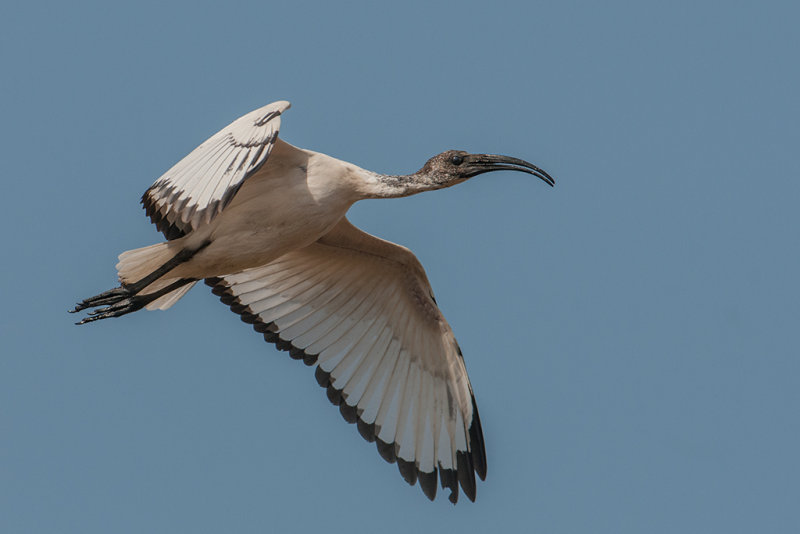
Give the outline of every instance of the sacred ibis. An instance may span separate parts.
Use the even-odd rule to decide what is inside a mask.
[[[354,202],[364,199],[402,197],[451,186],[483,173],[502,170],[525,171],[554,186],[554,181],[545,171],[521,159],[451,150],[430,158],[419,171],[409,175],[382,175],[323,154],[292,146],[278,138],[281,114],[291,106],[283,100],[250,112],[209,138],[160,177],[140,199],[148,216],[168,241],[121,253],[117,267],[121,286],[80,302],[71,312],[93,309],[79,324],[125,315],[140,309],[168,309],[200,280],[267,340],[309,366],[316,365],[316,379],[347,421],[355,424],[363,438],[375,443],[382,458],[397,464],[404,479],[412,485],[418,480],[425,495],[433,501],[439,481],[455,504],[460,488],[471,501],[476,495],[475,474],[485,480],[487,463],[479,415],[462,355],[451,329],[438,308],[422,265],[410,250],[360,231],[344,216]]]

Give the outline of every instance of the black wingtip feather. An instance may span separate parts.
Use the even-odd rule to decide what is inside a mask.
[[[376,445],[379,453],[383,459],[390,463],[395,463],[396,459],[395,449],[394,444],[387,443],[383,441],[378,437],[376,440]]]
[[[370,424],[366,423],[359,417],[356,422],[358,430],[361,436],[367,441],[371,443],[375,441],[376,439],[375,427],[374,423]]]
[[[271,331],[271,330],[263,333],[264,339],[268,342],[273,344],[277,344],[280,340],[280,339],[277,333]]]
[[[246,323],[249,324],[255,324],[259,319],[257,315],[244,311],[240,316],[241,320]]]
[[[389,463],[397,463],[399,472],[406,482],[413,485],[418,481],[425,496],[433,502],[437,492],[437,478],[441,483],[441,488],[450,490],[449,501],[454,504],[458,501],[460,483],[465,495],[474,502],[476,493],[475,472],[484,480],[486,475],[486,459],[481,425],[474,397],[472,398],[473,408],[473,416],[469,429],[470,446],[471,452],[457,451],[457,469],[435,469],[430,473],[420,471],[414,463],[397,457],[395,444],[385,442],[376,436],[381,430],[373,423],[366,423],[359,416],[358,409],[344,402],[342,392],[333,386],[330,374],[317,365],[314,376],[320,386],[326,388],[326,394],[331,403],[339,407],[340,413],[347,422],[356,424],[360,435],[368,442],[375,442],[380,456]],[[221,278],[209,278],[204,282],[212,288],[212,292],[240,316],[243,321],[252,325],[257,332],[262,333],[266,341],[274,344],[278,350],[289,351],[290,356],[310,366],[317,363],[318,355],[309,354],[278,335],[276,326],[272,323],[265,323],[245,305],[241,304]]]
[[[451,490],[448,498],[454,505],[457,502],[459,494],[459,489],[456,471],[452,469],[439,469],[439,474],[442,488]]]
[[[327,388],[330,383],[330,373],[326,372],[322,368],[318,366],[315,371],[315,377],[318,384],[322,387]]]
[[[351,424],[355,424],[358,420],[357,411],[355,407],[349,405],[345,402],[342,402],[339,406],[340,412],[345,421]]]
[[[427,498],[432,501],[434,500],[437,492],[437,471],[435,467],[432,473],[427,473],[419,470],[417,474],[421,489]]]
[[[206,285],[212,288],[212,293],[218,296],[222,293],[217,293],[217,291],[223,292],[228,288],[221,282],[223,282],[222,278],[218,277],[205,278],[204,282]]]
[[[458,480],[465,494],[470,500],[474,502],[476,495],[476,485],[471,455],[462,451],[457,451],[457,472]]]
[[[468,432],[470,440],[471,455],[475,471],[481,480],[485,480],[487,472],[487,467],[486,454],[482,428],[478,410],[474,395],[473,394],[472,399],[473,417]]]
[[[258,321],[253,326],[253,327],[255,331],[263,334],[264,333],[271,332],[270,326],[269,324]]]
[[[342,402],[342,392],[334,387],[332,383],[328,385],[326,390],[327,396],[330,402],[336,406],[339,406]]]
[[[212,293],[217,296],[220,297],[226,295],[226,288],[223,286],[216,286],[212,288]]]
[[[147,216],[160,232],[165,236],[167,240],[173,240],[182,237],[191,230],[191,226],[187,223],[181,223],[184,227],[180,228],[177,223],[171,222],[157,210],[154,202],[150,195],[156,187],[152,186],[145,191],[140,200]],[[166,195],[169,196],[170,192],[166,192]]]
[[[398,469],[400,473],[403,478],[408,484],[412,486],[416,483],[417,479],[417,470],[414,461],[407,461],[403,459],[398,457],[397,462]]]

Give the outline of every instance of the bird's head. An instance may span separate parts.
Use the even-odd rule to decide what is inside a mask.
[[[426,176],[441,187],[447,187],[464,181],[477,175],[493,171],[508,170],[524,172],[536,176],[552,186],[555,184],[554,179],[542,169],[526,161],[508,156],[484,154],[471,154],[464,151],[449,150],[435,156],[428,160],[417,174]]]

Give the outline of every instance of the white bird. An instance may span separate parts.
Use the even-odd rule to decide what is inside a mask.
[[[71,312],[94,308],[79,324],[122,315],[141,309],[168,309],[198,281],[203,279],[220,299],[273,344],[310,366],[316,364],[316,379],[348,423],[355,423],[363,438],[375,442],[382,458],[397,463],[402,476],[411,486],[418,480],[426,497],[435,499],[438,479],[454,504],[460,488],[473,502],[476,494],[475,474],[486,479],[486,454],[478,412],[461,351],[447,322],[440,312],[423,268],[411,250],[360,231],[344,217],[351,205],[361,199],[401,197],[451,186],[483,173],[500,170],[526,171],[554,186],[549,174],[522,159],[449,150],[429,159],[417,173],[403,176],[382,175],[320,153],[294,147],[278,138],[281,115],[291,104],[281,100],[244,115],[208,139],[159,178],[141,197],[146,213],[168,241],[120,254],[117,267],[121,286],[80,302]]]

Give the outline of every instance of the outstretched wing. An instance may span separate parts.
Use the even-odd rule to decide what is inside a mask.
[[[170,239],[184,235],[201,224],[210,222],[231,200],[245,180],[258,170],[266,161],[277,138],[280,126],[280,115],[291,106],[288,101],[278,101],[253,111],[239,118],[209,138],[160,177],[143,195],[142,203],[152,222]]]
[[[486,473],[486,458],[480,420],[462,356],[452,332],[436,304],[422,266],[409,250],[362,232],[343,219],[333,231],[315,243],[261,267],[206,281],[217,295],[268,341],[309,365],[317,364],[316,379],[347,421],[356,424],[364,439],[377,442],[378,451],[385,460],[397,463],[404,480],[413,485],[418,479],[424,493],[432,500],[436,495],[437,474],[443,488],[450,488],[450,501],[457,502],[459,485],[470,500],[476,499],[475,472],[484,480]]]

